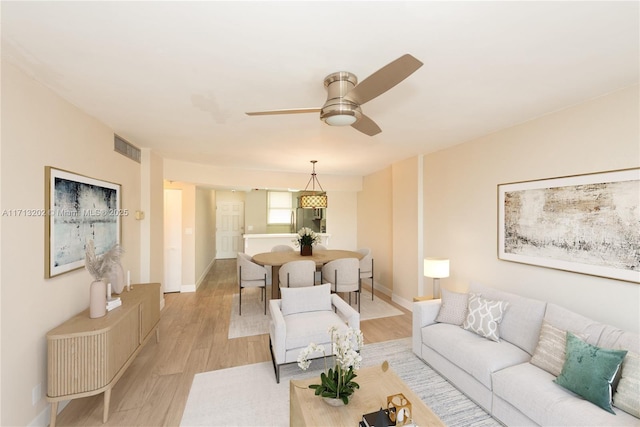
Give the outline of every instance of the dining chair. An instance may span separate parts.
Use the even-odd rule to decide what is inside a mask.
[[[298,287],[315,286],[315,281],[316,263],[311,260],[300,260],[298,261],[293,261],[285,263],[280,267],[279,274],[280,287]]]
[[[364,256],[360,261],[360,279],[371,279],[371,291],[372,301],[374,298],[374,261],[372,255],[371,249],[367,248],[361,248],[356,251]]]
[[[313,250],[316,251],[323,251],[328,249],[327,247],[321,244],[317,244],[313,246]]]
[[[267,277],[267,269],[264,267],[252,262],[251,257],[244,253],[239,252],[237,255],[237,274],[239,289],[239,315],[241,315],[242,295],[242,291],[244,288],[255,287],[261,288],[261,297],[264,301],[265,306],[264,313],[266,316],[267,299],[266,295]]]
[[[322,268],[322,279],[323,283],[330,283],[332,286],[332,291],[338,293],[346,292],[349,293],[349,304],[351,304],[351,292],[355,292],[358,305],[358,312],[360,312],[360,297],[361,285],[359,263],[358,258],[343,258],[328,262]]]
[[[294,248],[288,245],[277,245],[273,247],[272,246],[271,252],[283,252],[294,251]]]

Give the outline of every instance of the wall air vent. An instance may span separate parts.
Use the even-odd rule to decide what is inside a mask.
[[[114,135],[114,150],[119,153],[141,164],[141,150],[130,143],[124,139],[115,134]]]

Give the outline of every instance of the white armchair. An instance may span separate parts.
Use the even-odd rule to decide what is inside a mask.
[[[328,331],[331,326],[336,326],[338,330],[359,329],[360,315],[357,311],[337,295],[331,293],[331,284],[310,287],[292,288],[281,288],[282,298],[277,300],[270,300],[269,307],[271,316],[270,325],[270,349],[277,383],[279,383],[281,365],[296,362],[300,351],[307,347],[311,342],[324,346],[328,354],[331,350],[331,337]],[[323,357],[320,353],[311,357]]]

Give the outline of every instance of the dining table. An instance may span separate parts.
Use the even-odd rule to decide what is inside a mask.
[[[315,262],[317,267],[321,267],[328,262],[345,258],[353,258],[362,259],[364,255],[356,251],[327,249],[328,250],[314,250],[311,255],[301,255],[299,251],[271,252],[260,253],[256,254],[252,257],[252,261],[259,265],[272,267],[272,299],[279,299],[279,270],[281,266],[289,262],[303,260],[311,260]]]

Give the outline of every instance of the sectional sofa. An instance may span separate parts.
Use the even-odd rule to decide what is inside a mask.
[[[592,320],[554,304],[527,298],[472,282],[467,294],[444,291],[442,299],[414,302],[413,311],[413,352],[499,421],[508,426],[640,426],[640,398],[638,380],[640,336]],[[590,351],[598,357],[596,361],[600,363],[600,354],[619,363],[612,386],[607,389],[611,395],[598,397],[602,402],[595,400],[589,394],[590,383],[580,376],[584,351]],[[484,309],[488,307],[494,319],[488,322],[478,305],[479,300]],[[568,387],[593,400],[589,401],[564,387]],[[609,384],[605,381],[598,386],[603,389]],[[613,395],[613,405],[607,408]]]

